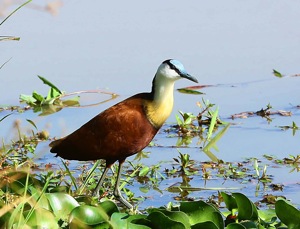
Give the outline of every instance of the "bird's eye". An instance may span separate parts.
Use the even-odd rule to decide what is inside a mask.
[[[180,75],[180,71],[179,70],[176,66],[171,63],[169,63],[170,70],[171,68],[173,70]]]

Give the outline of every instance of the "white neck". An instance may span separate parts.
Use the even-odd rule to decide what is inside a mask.
[[[169,103],[173,104],[173,97],[174,85],[175,81],[173,80],[168,79],[162,76],[156,76],[154,84],[154,95],[153,102],[159,106],[162,105],[164,106],[168,105],[165,103]]]
[[[155,127],[159,128],[164,123],[171,113],[172,112],[173,104],[173,96],[174,84],[175,80],[170,79],[166,78],[165,77],[160,75],[156,75],[156,76],[153,83],[154,83],[152,91],[154,94],[153,100],[146,103],[146,113],[149,120]]]

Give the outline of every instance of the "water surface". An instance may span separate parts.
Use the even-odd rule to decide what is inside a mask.
[[[234,123],[218,144],[219,151],[215,154],[224,161],[239,161],[249,157],[261,158],[263,154],[270,154],[280,158],[299,154],[299,132],[293,136],[291,130],[283,131],[278,126],[291,125],[294,120],[300,126],[299,97],[300,77],[292,77],[279,79],[272,76],[272,68],[286,74],[299,74],[300,44],[300,22],[298,17],[300,2],[294,1],[262,1],[241,2],[236,0],[203,2],[195,1],[184,2],[175,0],[163,2],[155,0],[150,2],[133,1],[129,2],[114,1],[106,2],[64,2],[56,17],[27,7],[20,10],[0,27],[0,35],[12,35],[22,37],[19,42],[0,42],[0,64],[13,57],[0,71],[1,84],[0,85],[0,105],[17,105],[19,94],[30,94],[34,89],[46,95],[47,87],[41,84],[36,75],[42,75],[67,92],[98,89],[108,90],[121,95],[115,100],[98,106],[81,109],[71,108],[65,109],[51,116],[39,117],[31,112],[20,114],[16,112],[1,123],[0,133],[6,142],[15,136],[10,126],[17,119],[22,119],[24,129],[32,128],[24,119],[32,119],[40,129],[48,129],[52,136],[60,137],[72,132],[101,111],[115,103],[133,94],[151,89],[152,79],[159,64],[165,59],[176,58],[184,64],[189,73],[198,78],[200,84],[219,85],[203,89],[204,95],[188,95],[175,92],[175,101],[174,110],[167,124],[175,123],[175,114],[180,110],[197,114],[199,110],[195,103],[205,98],[219,107],[220,116],[223,120]],[[294,114],[290,117],[274,116],[271,123],[260,117],[232,120],[228,118],[233,114],[245,111],[256,111],[266,107],[270,103],[274,110],[289,110]],[[179,154],[175,148],[151,148],[145,149],[151,152],[151,158],[142,162],[151,164],[161,160],[170,161]],[[291,189],[295,187],[299,190],[299,174],[287,173],[287,169],[277,170],[269,170],[275,177],[276,182],[286,182],[292,184]],[[191,158],[200,162],[210,159],[200,150],[195,137],[190,148],[180,150],[184,153],[191,153]],[[60,163],[49,152],[48,144],[40,144],[37,153],[37,158],[44,162]],[[154,139],[156,143],[162,146],[174,146],[178,138],[168,138],[163,131]],[[183,80],[176,83],[176,88],[193,85],[191,82]],[[293,203],[300,204],[300,198],[290,192]],[[154,197],[154,205],[162,204]],[[34,0],[32,4],[43,4]],[[168,180],[166,186],[173,182],[178,182]],[[196,181],[195,186],[204,185]],[[2,112],[0,117],[10,112]]]

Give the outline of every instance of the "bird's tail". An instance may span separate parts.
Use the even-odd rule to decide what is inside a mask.
[[[59,147],[61,143],[65,138],[66,137],[56,140],[52,141],[49,145],[51,147],[50,152],[54,153],[58,153],[59,149]]]

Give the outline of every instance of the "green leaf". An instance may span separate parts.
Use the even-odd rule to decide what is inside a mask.
[[[51,88],[50,88],[47,95],[46,100],[52,100],[57,98],[62,94],[56,90],[57,89]]]
[[[45,84],[51,87],[52,88],[61,95],[64,94],[60,91],[62,90],[60,90],[53,84],[49,81],[43,77],[38,75],[38,76],[43,82]],[[55,92],[50,92],[53,93]]]
[[[237,205],[235,198],[233,196],[226,194],[228,193],[222,192],[221,193],[221,194],[225,203],[226,206],[229,211],[233,211],[231,210],[236,209],[238,208]]]
[[[150,170],[151,169],[147,166],[146,166],[142,168],[139,173],[139,176],[146,176]]]
[[[226,229],[248,229],[246,227],[241,224],[237,223],[232,223],[228,225],[227,225]]]
[[[274,77],[275,76],[279,78],[282,78],[283,76],[281,73],[274,69],[273,70]]]
[[[205,94],[199,91],[189,89],[185,88],[181,88],[176,90],[179,91],[177,92],[188,94],[196,94],[194,95]]]
[[[300,228],[300,211],[286,201],[282,199],[279,199],[275,204],[275,210],[278,217],[284,224],[288,226],[289,229],[296,229]]]
[[[183,212],[179,211],[169,211],[165,209],[152,209],[151,213],[154,212],[160,212],[164,214],[164,215],[168,217],[172,220],[177,222],[181,222],[185,227],[185,228],[189,228],[191,226],[190,224],[188,215]]]
[[[258,210],[258,214],[260,219],[263,220],[265,224],[271,224],[275,222],[277,218],[276,215],[275,209],[266,209],[264,210]]]
[[[252,221],[251,221],[247,220],[249,221],[244,221],[239,224],[241,224],[247,228],[248,229],[257,229],[256,223]]]
[[[32,200],[31,206],[37,208],[42,208],[47,210],[51,210],[51,208],[48,200],[45,194],[41,193],[41,191],[38,185],[34,184],[36,185],[30,185],[28,189],[29,189],[29,193],[31,193],[31,195],[34,200],[33,202]]]
[[[11,212],[8,222],[6,222],[7,226],[7,228],[17,228],[17,224],[18,226],[23,224],[25,220],[23,215],[21,213],[21,209],[23,206],[22,202],[21,204],[20,204]]]
[[[19,97],[20,101],[23,102],[27,103],[29,105],[36,105],[36,99],[32,97],[34,96],[30,95],[27,95],[21,94]]]
[[[179,126],[183,124],[183,122],[177,114],[176,113],[176,117],[175,115],[177,123]]]
[[[258,214],[256,206],[243,194],[241,193],[232,193],[232,195],[236,200],[238,208],[238,219],[241,220],[258,220]]]
[[[206,221],[208,222],[199,223],[192,226],[191,229],[222,229],[218,227],[211,221]],[[221,228],[223,229],[223,227]]]
[[[112,226],[112,228],[125,229],[149,229],[152,227],[146,225],[150,225],[150,221],[146,219],[146,216],[144,215],[135,215],[129,216],[128,214],[124,213],[113,213],[111,217],[110,222]]]
[[[82,206],[75,207],[72,211],[70,215],[69,220],[70,228],[76,228],[77,225],[80,225],[81,227],[86,226],[90,226],[97,225],[101,223],[106,222],[109,220],[109,216],[107,214],[102,208],[93,206],[85,205],[80,205]]]
[[[144,193],[148,193],[150,189],[149,187],[145,187],[141,186],[143,187],[139,187],[139,190]]]
[[[65,106],[79,106],[80,104],[79,102],[80,96],[76,96],[76,97],[66,100],[62,100],[62,104]]]
[[[211,221],[219,228],[224,228],[224,222],[221,213],[214,207],[202,201],[196,201],[192,202],[181,202],[180,205],[180,211],[184,212],[189,216],[191,225],[193,225],[204,222]]]
[[[107,200],[103,202],[102,201],[99,205],[99,209],[100,208],[105,211],[108,216],[111,217],[111,215],[115,213],[115,212],[119,212],[117,205],[112,201],[108,200]]]
[[[165,229],[184,229],[186,228],[183,223],[175,221],[161,212],[157,211],[155,212],[153,212],[148,215],[147,219],[151,221],[152,228],[155,228],[160,229],[158,228]]]
[[[79,206],[78,202],[71,196],[65,193],[47,193],[46,196],[49,202],[53,212],[55,215],[57,217],[61,219],[66,220],[71,212],[75,207]]]
[[[211,136],[216,123],[217,118],[218,114],[219,107],[218,109],[218,106],[214,112],[213,112],[209,128],[207,136],[208,141],[209,140]]]
[[[54,216],[51,212],[47,210],[42,208],[37,208],[39,209],[35,209],[30,216],[27,222],[27,226],[28,225],[32,228],[51,228],[56,229],[54,228],[59,228],[57,221]],[[29,210],[25,212],[24,211],[25,216],[31,211]]]
[[[32,96],[35,100],[41,104],[43,103],[45,99],[44,98],[43,96],[39,94],[35,91],[33,91]]]

